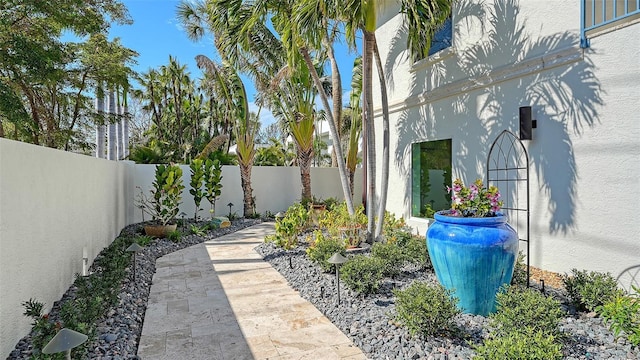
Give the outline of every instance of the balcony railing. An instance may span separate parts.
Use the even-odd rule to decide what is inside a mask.
[[[640,17],[640,0],[581,0],[581,47],[585,48],[590,46],[587,35],[597,29],[603,29],[623,23],[631,17]]]

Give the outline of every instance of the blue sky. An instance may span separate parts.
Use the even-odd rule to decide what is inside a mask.
[[[212,38],[206,37],[196,43],[188,39],[179,22],[176,15],[176,8],[179,3],[179,0],[121,0],[128,9],[134,25],[119,26],[115,25],[110,29],[110,37],[119,37],[123,45],[139,53],[138,62],[134,69],[139,72],[144,72],[151,68],[156,68],[168,64],[170,55],[176,58],[179,63],[187,66],[192,78],[198,78],[201,74],[195,63],[195,56],[201,54],[205,55],[215,60],[219,59],[214,48]],[[336,54],[340,66],[345,94],[350,88],[351,71],[355,55],[349,53],[345,46],[339,45],[336,48]],[[263,109],[261,113],[261,121],[264,126],[274,121],[272,115]],[[250,101],[254,99],[255,90],[251,82],[245,78],[245,85]],[[258,111],[252,102],[250,106],[253,111]],[[319,100],[317,105],[321,106]]]

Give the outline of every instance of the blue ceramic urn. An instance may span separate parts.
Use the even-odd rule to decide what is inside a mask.
[[[428,227],[426,238],[430,258],[438,280],[445,288],[450,289],[459,300],[458,306],[463,312],[486,316],[496,310],[496,295],[502,285],[510,283],[518,251],[518,237],[516,231],[508,224],[504,215],[500,213],[493,217],[476,218],[447,216],[447,210],[435,213],[435,222]]]

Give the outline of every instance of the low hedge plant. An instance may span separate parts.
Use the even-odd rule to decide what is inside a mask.
[[[452,333],[457,331],[454,321],[455,317],[461,312],[457,307],[458,299],[452,296],[452,292],[446,289],[441,284],[431,285],[421,282],[414,282],[407,288],[403,290],[394,290],[393,292],[396,298],[396,308],[397,314],[396,319],[407,328],[412,335],[432,336],[440,334]]]
[[[364,295],[376,293],[383,277],[383,270],[385,265],[384,261],[376,257],[369,257],[365,255],[357,255],[345,263],[340,270],[340,277],[349,288],[359,293]]]
[[[576,269],[572,269],[572,275],[562,275],[565,288],[570,298],[579,310],[595,311],[597,307],[606,304],[622,294],[622,290],[618,288],[616,280],[608,273],[604,273],[592,271],[590,272],[586,270],[580,271]]]

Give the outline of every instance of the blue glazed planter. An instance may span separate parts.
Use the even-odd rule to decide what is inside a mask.
[[[518,250],[518,237],[516,232],[506,221],[506,217],[501,214],[495,217],[479,218],[470,218],[446,216],[447,211],[442,211],[435,214],[435,222],[428,229],[426,234],[428,251],[438,280],[445,288],[452,290],[459,301],[458,306],[463,312],[486,316],[496,310],[496,294],[502,285],[510,283]]]

